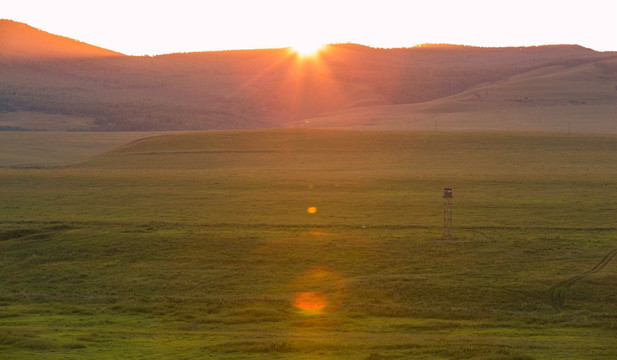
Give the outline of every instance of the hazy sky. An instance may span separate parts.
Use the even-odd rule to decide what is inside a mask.
[[[290,46],[305,42],[333,43],[338,42],[352,42],[377,47],[406,47],[424,43],[446,43],[485,46],[524,46],[548,44],[576,44],[602,51],[610,50],[617,51],[617,0],[589,0],[581,1],[559,0],[430,0],[422,1],[370,0],[314,0],[306,1],[284,0],[204,0],[200,1],[178,0],[170,1],[142,0],[15,0],[4,1],[0,8],[0,17],[27,23],[40,29],[131,55],[230,49],[275,48]]]

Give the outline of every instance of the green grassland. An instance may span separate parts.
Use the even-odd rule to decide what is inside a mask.
[[[617,355],[617,261],[601,261],[617,248],[617,189],[617,135],[578,135],[528,133],[295,130],[261,130],[171,134],[137,140],[104,154],[63,167],[51,169],[0,169],[0,358],[25,359],[501,359],[614,359]],[[443,208],[442,188],[453,186],[454,240],[441,240]],[[564,302],[551,302],[558,289]]]

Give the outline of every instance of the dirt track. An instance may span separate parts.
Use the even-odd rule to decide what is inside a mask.
[[[582,279],[603,269],[617,254],[617,248],[607,254],[594,268],[588,271],[573,277],[567,280],[560,282],[550,289],[551,295],[550,294],[551,305],[558,311],[563,310],[565,297],[565,291],[575,284],[577,282]]]

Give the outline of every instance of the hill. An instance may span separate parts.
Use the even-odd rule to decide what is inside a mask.
[[[26,24],[0,18],[0,58],[19,58],[29,60],[36,59],[45,60],[61,58],[87,58],[107,56],[122,56],[122,54],[105,49],[65,37],[55,35],[32,27]]]
[[[548,69],[596,62],[612,55],[572,45],[513,48],[481,48],[447,45],[434,45],[397,49],[378,49],[352,44],[337,44],[329,46],[314,58],[301,58],[289,49],[242,50],[162,55],[153,57],[124,56],[68,39],[51,35],[23,24],[2,20],[0,54],[0,130],[170,130],[229,129],[276,127],[322,114],[370,105],[387,105],[414,104],[448,97],[487,84],[502,82],[513,76],[536,69]]]
[[[24,169],[51,168],[82,160],[109,150],[133,140],[156,134],[151,132],[145,133],[137,132],[30,132],[0,131],[0,168]]]
[[[361,107],[335,112],[288,124],[288,127],[375,129],[456,130],[492,130],[515,131],[571,132],[617,133],[617,56],[607,59],[583,63],[565,63],[543,67],[513,76],[501,82],[477,86],[455,95],[418,104],[382,105]]]

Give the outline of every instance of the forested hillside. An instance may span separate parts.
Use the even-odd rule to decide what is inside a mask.
[[[313,58],[301,58],[290,49],[247,50],[173,54],[150,57],[125,56],[73,40],[60,37],[12,21],[0,20],[0,129],[47,130],[174,130],[249,128],[275,127],[323,113],[361,106],[417,103],[449,96],[478,85],[501,81],[513,75],[552,64],[584,64],[609,55],[577,46],[551,46],[516,48],[481,48],[446,45],[433,45],[396,49],[378,49],[352,44],[329,45]]]

